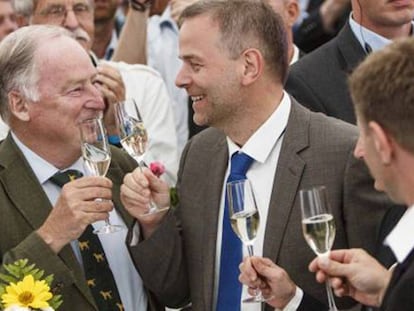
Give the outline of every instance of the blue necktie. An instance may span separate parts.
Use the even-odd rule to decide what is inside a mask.
[[[221,248],[220,269],[218,293],[217,306],[216,310],[219,311],[240,310],[240,305],[242,286],[238,279],[239,271],[238,267],[242,260],[242,244],[241,242],[234,232],[231,227],[226,194],[224,214],[223,217],[223,227]],[[227,182],[246,179],[246,173],[254,160],[246,154],[237,152],[232,155],[231,161],[230,174],[227,180]]]

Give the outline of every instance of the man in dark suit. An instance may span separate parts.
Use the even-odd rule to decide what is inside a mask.
[[[295,97],[300,103],[314,111],[321,112],[354,124],[356,119],[347,84],[347,77],[352,71],[366,56],[370,52],[381,48],[396,38],[409,36],[413,33],[414,1],[408,1],[403,5],[399,5],[397,1],[375,0],[352,0],[352,14],[349,21],[335,38],[318,49],[308,55],[291,67],[286,87],[289,93]]]
[[[0,43],[0,69],[2,73],[0,80],[1,115],[12,131],[0,146],[0,246],[1,262],[6,264],[26,258],[47,274],[54,274],[53,291],[62,295],[64,304],[58,309],[63,311],[76,310],[147,310],[147,295],[125,245],[126,231],[101,236],[96,240],[100,241],[102,253],[97,253],[100,262],[106,262],[105,269],[115,283],[110,291],[102,287],[108,302],[115,297],[115,288],[119,293],[120,301],[104,307],[105,302],[98,304],[88,285],[93,289],[98,280],[87,277],[85,257],[82,252],[93,244],[89,239],[82,240],[83,245],[78,241],[91,226],[98,228],[109,215],[111,221],[129,227],[133,220],[123,208],[119,199],[119,189],[124,174],[136,167],[135,161],[117,149],[112,148],[112,159],[107,178],[87,176],[70,181],[63,186],[53,179],[70,169],[75,172],[86,174],[82,159],[78,123],[86,119],[98,117],[104,110],[104,102],[96,85],[97,72],[85,50],[65,29],[54,26],[30,26],[19,29]]]
[[[335,37],[345,23],[349,15],[350,9],[350,0],[299,0],[302,9],[300,18],[297,24],[294,28],[294,40],[301,50],[309,53],[323,44]]]
[[[169,205],[168,187],[147,170],[142,173],[138,170],[126,176],[121,191],[124,205],[138,220],[141,230],[141,241],[132,236],[131,252],[146,285],[167,305],[176,307],[192,301],[194,310],[261,310],[263,304],[240,304],[246,289],[229,308],[222,299],[222,276],[228,276],[227,271],[221,271],[221,255],[227,251],[223,237],[227,237],[224,192],[226,176],[233,175],[233,159],[243,155],[255,160],[246,174],[256,194],[261,223],[254,245],[255,254],[269,257],[284,269],[290,277],[284,281],[289,298],[297,295],[300,303],[303,289],[308,309],[322,305],[313,296],[325,302],[325,288],[315,284],[307,268],[307,259],[314,256],[302,236],[300,210],[297,194],[300,188],[326,184],[337,224],[336,248],[342,245],[356,245],[373,250],[376,229],[386,206],[383,196],[374,191],[372,181],[363,163],[351,156],[357,137],[357,128],[341,121],[311,112],[294,101],[283,89],[287,68],[287,48],[283,22],[268,5],[260,1],[239,0],[219,1],[209,0],[198,2],[187,8],[181,15],[180,54],[184,62],[176,80],[177,85],[185,88],[193,100],[196,123],[211,126],[193,138],[185,148],[181,161],[178,186],[179,206],[163,214],[141,216],[147,209],[150,196],[161,207]],[[240,253],[240,259],[236,262],[234,276],[237,282],[239,264],[242,258]],[[352,301],[337,301],[341,307],[351,306]]]
[[[368,305],[379,306],[381,310],[412,310],[414,302],[412,291],[414,280],[414,241],[413,230],[414,212],[412,190],[414,186],[412,178],[412,170],[414,166],[414,129],[412,122],[414,115],[414,91],[412,87],[413,82],[414,62],[412,56],[414,52],[414,38],[399,41],[370,56],[355,70],[350,79],[350,87],[360,130],[360,138],[355,150],[355,155],[364,159],[375,179],[375,185],[377,189],[387,192],[395,202],[406,204],[408,208],[399,221],[385,238],[384,243],[390,247],[398,261],[398,265],[392,270],[387,270],[362,250],[337,250],[332,253],[329,260],[314,260],[309,268],[316,272],[318,281],[324,281],[329,275],[336,293],[341,296],[348,295]]]

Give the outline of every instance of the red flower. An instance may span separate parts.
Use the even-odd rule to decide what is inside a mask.
[[[158,161],[155,161],[150,163],[150,169],[152,173],[158,177],[160,177],[165,171],[165,167],[162,163]]]

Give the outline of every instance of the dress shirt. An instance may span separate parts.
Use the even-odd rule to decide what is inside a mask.
[[[392,42],[392,40],[386,38],[364,27],[356,22],[353,17],[351,12],[349,19],[349,23],[352,31],[360,43],[364,50],[368,53],[365,48],[365,45],[368,44],[372,51],[376,51],[381,49]],[[412,29],[414,29],[414,21],[413,23]],[[413,31],[410,33],[413,34]]]
[[[299,48],[295,45],[293,45],[293,54],[291,59],[289,65],[291,65],[298,61],[300,57],[300,53]]]
[[[217,300],[218,282],[219,278],[221,250],[222,220],[224,212],[225,188],[226,181],[228,177],[231,157],[233,153],[240,150],[251,157],[255,160],[246,174],[247,178],[251,181],[260,217],[260,224],[256,239],[253,246],[255,255],[262,257],[266,223],[273,185],[273,181],[275,174],[284,132],[287,124],[291,106],[290,96],[285,92],[279,106],[268,119],[249,139],[241,149],[229,138],[227,138],[229,153],[228,167],[223,182],[223,187],[220,208],[218,226],[216,252],[215,289],[215,305]],[[261,310],[261,304],[243,304],[240,308],[244,311],[257,311]],[[247,287],[244,285],[242,293],[242,300],[248,296]],[[244,256],[247,255],[246,247],[243,247]]]
[[[111,39],[105,51],[105,53],[103,59],[108,60],[110,60],[118,44],[118,37],[117,33],[115,29],[113,29]]]
[[[5,139],[8,134],[9,130],[9,128],[7,124],[3,121],[1,117],[0,118],[0,140],[1,140]]]
[[[305,18],[309,16],[309,14],[307,11],[307,9],[309,5],[310,0],[298,0],[300,8],[300,13],[298,18],[296,22],[295,23],[295,27],[299,26]]]
[[[171,101],[164,83],[159,73],[148,66],[135,64],[133,65],[122,62],[109,62],[103,61],[120,71],[125,86],[126,94],[126,98],[133,98],[138,107],[148,134],[149,140],[148,149],[145,155],[144,161],[148,164],[154,161],[161,161],[164,165],[167,171],[161,177],[171,185],[175,185],[178,166],[178,151],[176,133],[173,112],[170,103]],[[135,108],[126,106],[126,111],[132,115],[136,115]]]
[[[185,90],[177,87],[175,84],[175,79],[182,65],[182,61],[179,58],[179,50],[178,46],[179,36],[179,32],[178,27],[175,22],[171,17],[170,8],[169,4],[161,16],[157,15],[152,16],[149,20],[147,34],[147,64],[151,67],[155,69],[160,73],[166,84],[169,94],[172,99],[171,103],[175,118],[175,123],[178,142],[178,150],[180,155],[188,139],[189,135],[188,122],[188,96]]]
[[[118,232],[110,234],[102,234],[98,235],[114,277],[125,311],[147,310],[147,298],[142,281],[133,263],[125,243],[127,230],[123,230]],[[12,133],[12,136],[18,147],[22,152],[50,201],[53,207],[56,203],[62,189],[48,179],[60,170],[39,156],[27,147]],[[109,219],[112,224],[119,224],[125,226],[125,224],[117,211],[114,208],[109,214]],[[81,158],[64,170],[71,169],[79,170],[85,175],[87,175]],[[77,240],[73,240],[71,245],[76,257],[82,266],[82,262],[79,248]],[[102,227],[105,221],[99,221],[92,224],[95,229]]]
[[[385,239],[384,244],[390,247],[394,254],[397,259],[398,263],[402,263],[407,257],[410,253],[414,246],[414,225],[413,227],[414,219],[414,204],[407,209],[407,210],[397,224]]]

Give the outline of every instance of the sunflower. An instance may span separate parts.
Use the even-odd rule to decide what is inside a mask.
[[[16,284],[12,283],[6,287],[6,292],[1,296],[2,302],[5,307],[13,306],[30,307],[36,309],[45,308],[50,306],[48,302],[53,296],[51,292],[50,293],[50,288],[44,280],[40,281],[35,281],[32,275],[26,275],[24,279]]]

